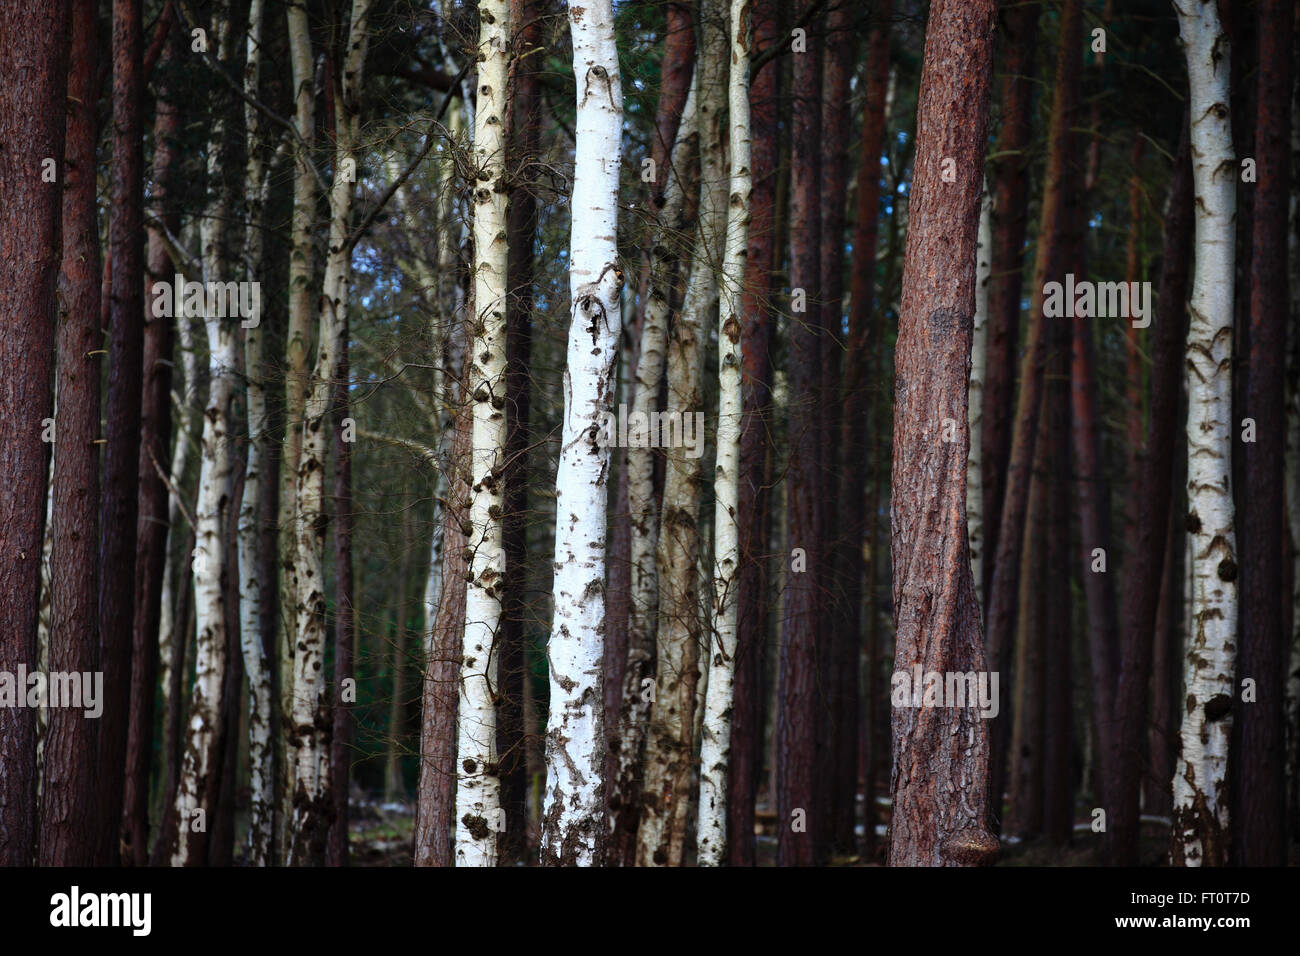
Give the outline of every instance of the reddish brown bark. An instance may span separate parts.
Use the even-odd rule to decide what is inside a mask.
[[[33,671],[37,665],[37,625],[49,447],[41,438],[51,407],[57,279],[61,245],[61,186],[43,180],[48,158],[59,175],[63,172],[69,7],[66,0],[43,0],[8,10],[0,22],[0,57],[11,80],[0,85],[0,137],[7,160],[0,163],[0,192],[5,198],[0,216],[0,366],[5,370],[0,390],[0,547],[0,670],[16,675],[19,665]],[[35,710],[31,708],[0,707],[0,866],[27,866],[33,862],[36,817]]]
[[[1173,167],[1163,238],[1164,256],[1160,280],[1157,316],[1153,320],[1154,338],[1150,417],[1139,483],[1143,504],[1136,527],[1128,530],[1134,548],[1124,571],[1124,588],[1122,596],[1120,665],[1115,697],[1115,732],[1112,738],[1114,783],[1108,815],[1108,859],[1117,865],[1133,865],[1137,862],[1142,731],[1145,726],[1147,689],[1151,671],[1152,643],[1164,556],[1164,542],[1171,504],[1173,458],[1179,429],[1177,417],[1181,393],[1187,316],[1185,307],[1192,248],[1192,179],[1186,119]]]
[[[776,730],[777,821],[779,830],[778,859],[779,865],[808,865],[818,862],[828,829],[815,780],[819,720],[818,623],[825,608],[820,596],[828,563],[818,514],[822,504],[820,379],[822,374],[819,302],[821,210],[821,102],[822,70],[820,17],[815,15],[808,27],[807,51],[793,56],[793,102],[790,273],[792,296],[805,296],[809,311],[789,317],[787,346],[790,407],[788,423],[787,534],[785,609],[781,640],[779,706]],[[797,8],[805,13],[816,0],[807,0]]]
[[[987,130],[995,2],[936,0],[930,7],[918,105],[916,147],[895,365],[895,408],[892,481],[892,545],[896,672],[986,672],[978,601],[970,565],[965,498],[969,446],[967,378],[972,344],[977,230]],[[893,711],[893,806],[889,858],[890,865],[978,865],[997,856],[997,841],[987,832],[987,724],[976,705],[961,707],[895,707]],[[956,422],[955,441],[942,441],[945,418]],[[955,173],[955,181],[945,182],[945,169]]]
[[[841,478],[838,443],[841,425],[841,359],[845,346],[843,333],[844,257],[851,120],[849,113],[851,61],[856,44],[850,29],[848,5],[833,5],[828,14],[821,109],[824,150],[822,167],[821,278],[819,291],[822,333],[821,415],[823,436],[820,449],[824,489],[839,490]],[[822,495],[820,517],[828,550],[829,587],[824,592],[824,611],[819,615],[822,679],[827,706],[823,711],[825,745],[818,751],[827,811],[826,852],[850,853],[854,848],[857,780],[858,685],[860,636],[847,603],[851,593],[846,579],[861,576],[861,529],[854,537],[840,521],[841,503],[835,494]],[[854,599],[860,601],[860,588],[853,588]],[[861,495],[849,494],[851,499],[861,501]]]
[[[154,317],[148,304],[154,301],[154,283],[171,280],[174,272],[164,238],[156,227],[148,229],[147,262],[149,289],[144,315],[143,376],[140,450],[137,467],[140,481],[138,508],[132,679],[122,829],[125,860],[138,867],[147,864],[149,777],[153,750],[154,708],[163,573],[167,556],[169,491],[158,469],[170,461],[172,363],[174,319]],[[180,116],[166,86],[167,65],[174,57],[176,35],[168,25],[160,35],[166,38],[160,56],[165,73],[157,91],[154,130],[155,149],[151,192],[154,214],[175,235],[179,228],[179,213],[169,208],[177,154],[175,141],[180,129]],[[173,11],[169,3],[162,16],[169,22]]]
[[[101,581],[99,602],[100,662],[104,685],[104,706],[100,721],[97,784],[102,810],[98,865],[116,865],[119,861],[119,827],[122,814],[132,658],[143,369],[144,289],[142,71],[142,9],[140,0],[113,0],[113,124],[112,205],[109,246],[113,263],[108,336],[108,377],[100,547]]]
[[[1069,227],[1065,205],[1071,122],[1077,105],[1081,42],[1081,0],[1067,0],[1063,13],[1049,140],[1048,161],[1032,288],[1030,322],[1020,370],[1020,395],[1015,417],[998,528],[993,575],[987,609],[987,643],[990,667],[1001,674],[1008,674],[1015,626],[1018,580],[1035,440],[1038,431],[1045,355],[1043,306],[1044,284],[1063,274],[1062,232]],[[990,793],[996,819],[999,808],[1005,771],[1005,741],[1009,722],[1005,707],[990,728]]]
[[[841,626],[856,650],[862,637],[863,555],[867,499],[862,493],[862,478],[873,466],[867,439],[867,419],[870,409],[867,367],[883,346],[878,334],[873,342],[871,332],[873,314],[880,193],[879,186],[889,68],[889,19],[892,15],[892,0],[886,0],[873,10],[873,26],[867,41],[868,64],[859,154],[852,252],[849,325],[843,368],[843,399],[838,440],[841,460],[837,477],[836,522],[841,530],[836,553],[838,568],[836,579],[843,594],[844,614]],[[854,799],[858,776],[857,735],[840,740],[835,758],[841,767],[852,769],[851,782],[840,780],[839,800]],[[852,692],[852,701],[842,700],[840,720],[859,723],[856,653],[840,665],[853,680],[845,683],[845,692]],[[852,846],[852,805],[847,814],[841,801],[835,815],[837,849]],[[874,807],[866,807],[866,827],[873,827]],[[847,835],[840,829],[848,824]]]
[[[449,463],[448,490],[443,512],[442,597],[433,625],[430,654],[426,660],[422,694],[421,759],[418,786],[414,861],[416,866],[452,866],[451,826],[454,814],[455,770],[460,655],[465,613],[466,534],[469,506],[469,478],[466,467],[472,450],[472,416],[464,404],[463,387],[458,387],[460,406],[456,415]]]
[[[99,464],[98,448],[100,392],[99,324],[100,266],[95,167],[98,39],[95,0],[77,0],[72,15],[71,59],[76,65],[69,71],[62,229],[63,253],[59,287],[57,402],[53,471],[52,546],[50,582],[52,593],[49,670],[89,675],[97,669],[97,639]],[[94,792],[97,722],[86,718],[83,710],[55,707],[49,709],[40,815],[40,863],[44,866],[90,866],[94,861],[97,819]]]
[[[1238,684],[1247,679],[1255,680],[1255,702],[1241,706],[1234,729],[1238,747],[1230,778],[1233,784],[1234,854],[1239,865],[1281,866],[1286,864],[1284,691],[1288,649],[1283,628],[1283,563],[1285,559],[1285,514],[1283,509],[1284,393],[1288,280],[1284,251],[1287,245],[1291,121],[1293,5],[1279,0],[1261,0],[1259,11],[1259,79],[1255,133],[1257,183],[1254,190],[1253,245],[1250,279],[1250,371],[1242,417],[1255,419],[1255,441],[1241,444],[1244,460],[1244,510],[1240,648],[1237,664]]]
[[[1039,4],[1027,3],[1009,7],[1000,17],[1005,42],[1001,124],[995,150],[1000,158],[994,163],[993,241],[982,416],[982,450],[981,469],[985,541],[982,582],[978,582],[986,610],[991,591],[997,548],[1012,433],[1024,249],[1028,215],[1031,115]]]
[[[770,450],[769,421],[771,410],[771,271],[775,254],[774,211],[777,178],[776,103],[779,69],[770,63],[751,76],[750,95],[751,167],[754,171],[742,307],[742,398],[741,451],[737,523],[741,534],[741,562],[737,578],[738,647],[735,668],[728,789],[728,855],[732,866],[753,866],[755,862],[754,823],[755,801],[761,771],[763,727],[760,653],[767,630],[764,562],[769,526],[766,468]],[[776,26],[774,0],[756,0],[751,9],[754,50],[760,53],[775,43]]]

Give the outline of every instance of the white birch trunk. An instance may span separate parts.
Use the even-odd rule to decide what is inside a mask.
[[[619,742],[613,785],[620,789],[611,814],[611,825],[616,824],[620,813],[635,813],[635,808],[626,804],[632,799],[642,759],[650,700],[643,682],[651,680],[655,650],[658,597],[657,552],[659,519],[654,492],[655,452],[648,446],[634,445],[627,452],[630,529],[630,585],[628,651],[617,735]],[[664,207],[655,231],[651,267],[632,405],[628,421],[647,421],[657,409],[664,366],[671,297],[679,273],[675,238],[681,230],[685,198],[683,178],[688,173],[698,138],[698,119],[695,88],[692,84],[680,121],[664,193]]]
[[[740,436],[742,411],[742,293],[746,259],[752,185],[748,62],[750,46],[747,0],[730,0],[731,63],[728,86],[731,155],[730,188],[719,316],[719,409],[715,479],[713,594],[713,638],[708,652],[706,693],[701,734],[701,775],[697,824],[698,863],[703,866],[722,865],[726,848],[726,815],[735,661],[738,638],[737,574],[740,558],[738,525]]]
[[[637,865],[682,865],[690,811],[703,623],[700,607],[701,582],[697,564],[701,549],[700,520],[701,454],[681,441],[667,449],[658,554],[659,570],[659,620],[657,638],[656,688],[646,741],[643,810],[638,838]],[[723,0],[706,0],[699,11],[703,44],[696,75],[701,149],[700,202],[696,244],[682,311],[671,331],[668,348],[667,414],[670,420],[684,424],[703,410],[702,375],[707,323],[719,296],[718,276],[726,227],[728,182],[724,152],[728,41]]]
[[[462,650],[458,723],[455,862],[460,866],[494,866],[497,858],[497,833],[504,821],[500,809],[497,764],[494,689],[497,682],[496,640],[500,623],[505,566],[502,533],[506,423],[505,400],[507,255],[504,112],[507,99],[509,8],[507,0],[479,0],[480,27],[473,155],[477,177],[473,194],[473,300],[475,313],[468,367],[468,383],[473,411],[468,585]]]
[[[297,607],[297,481],[302,449],[302,420],[306,395],[313,306],[313,244],[316,218],[317,182],[310,149],[315,139],[315,76],[307,4],[290,3],[285,8],[295,107],[295,170],[289,270],[289,298],[285,385],[285,440],[280,465],[279,534],[280,563],[280,620],[278,654],[280,685],[281,726],[287,729],[293,726],[294,650]],[[283,829],[290,817],[296,771],[296,753],[286,732],[282,772],[282,803],[276,824]],[[276,833],[276,846],[287,851],[287,832]]]
[[[249,718],[250,806],[248,864],[261,867],[272,863],[273,755],[271,736],[272,693],[270,667],[261,637],[262,598],[259,559],[260,546],[261,474],[264,466],[267,418],[265,387],[262,377],[263,357],[263,332],[257,325],[244,329],[244,356],[249,443],[238,530],[239,535],[241,648],[250,694]],[[266,196],[265,166],[259,149],[260,113],[249,104],[244,109],[250,147],[245,177],[249,208],[245,246],[245,269],[248,281],[254,281],[262,260],[262,213]],[[244,90],[251,96],[258,95],[265,0],[251,0]]]
[[[196,544],[192,557],[197,635],[195,678],[176,805],[180,830],[172,861],[174,867],[193,863],[190,834],[197,831],[200,820],[207,827],[212,808],[203,805],[211,775],[221,770],[212,765],[212,745],[218,725],[227,654],[226,599],[223,581],[227,572],[226,530],[229,526],[230,482],[234,466],[230,446],[231,407],[238,366],[238,319],[204,314],[204,321],[209,353],[209,393],[203,417],[199,487],[195,515]],[[218,116],[213,123],[208,142],[207,175],[214,191],[199,227],[204,282],[225,281],[226,223],[231,213],[229,197],[221,183],[222,143],[228,135],[225,118]],[[219,59],[226,63],[233,38],[229,13],[218,6],[212,29],[218,36]]]
[[[991,220],[992,198],[985,178],[979,222],[976,263],[975,307],[969,391],[968,423],[969,429],[969,452],[967,472],[967,499],[968,535],[976,599],[982,603],[983,510],[982,471],[982,397],[985,379],[987,344],[988,286],[991,274]]]
[[[550,695],[546,747],[547,779],[542,840],[542,861],[559,865],[597,865],[603,862],[605,836],[603,692],[606,515],[610,453],[597,439],[604,414],[611,410],[615,386],[615,362],[621,325],[620,298],[624,277],[617,261],[618,184],[621,155],[622,94],[611,0],[592,0],[569,6],[576,88],[575,147],[570,253],[571,320],[564,377],[565,404],[556,486],[556,527],[554,567],[554,616],[548,648]]]
[[[1192,866],[1226,863],[1228,813],[1226,780],[1234,689],[1233,681],[1238,597],[1234,510],[1231,486],[1233,300],[1236,167],[1229,119],[1230,55],[1213,0],[1178,0],[1175,4],[1188,66],[1190,85],[1191,146],[1195,194],[1195,275],[1189,308],[1190,320],[1186,353],[1188,376],[1188,531],[1192,565],[1192,617],[1185,662],[1186,707],[1181,726],[1181,749],[1173,782],[1173,863]]]
[[[328,253],[321,300],[319,344],[304,412],[302,456],[298,471],[295,530],[297,541],[297,633],[293,669],[293,725],[296,756],[289,864],[312,863],[323,845],[322,829],[328,813],[327,798],[329,752],[320,730],[328,724],[322,711],[323,668],[326,633],[324,480],[330,430],[327,422],[346,338],[346,312],[351,256],[348,239],[355,175],[362,72],[367,44],[370,0],[353,0],[341,98],[336,107],[334,176],[330,192],[330,227]]]

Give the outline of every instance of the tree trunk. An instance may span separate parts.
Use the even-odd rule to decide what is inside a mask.
[[[1133,530],[1133,551],[1125,568],[1122,598],[1120,667],[1116,689],[1112,768],[1115,779],[1108,811],[1108,860],[1116,865],[1134,866],[1138,858],[1139,807],[1141,768],[1141,735],[1145,720],[1147,687],[1151,672],[1153,634],[1160,639],[1155,629],[1166,526],[1172,519],[1182,526],[1182,519],[1171,518],[1174,457],[1178,434],[1177,414],[1181,398],[1187,318],[1186,295],[1191,259],[1193,200],[1188,126],[1186,116],[1170,179],[1162,245],[1164,250],[1159,287],[1160,315],[1155,319],[1150,414],[1145,448],[1139,459],[1143,470],[1135,487],[1144,489],[1138,525]]]
[[[736,655],[738,646],[737,587],[741,558],[739,516],[740,449],[743,408],[742,368],[743,360],[742,322],[744,317],[743,289],[752,186],[748,59],[751,48],[746,0],[731,0],[729,31],[731,62],[728,81],[730,178],[719,317],[719,404],[715,485],[713,593],[713,626],[706,650],[708,672],[701,741],[701,774],[697,834],[697,852],[700,865],[722,865],[726,853],[728,785]]]
[[[979,204],[987,129],[994,4],[989,0],[964,4],[938,0],[931,7],[918,103],[916,149],[896,358],[896,406],[893,447],[892,504],[896,671],[986,672],[978,603],[970,566],[965,510],[968,439],[967,377],[971,346]],[[890,865],[973,865],[992,861],[999,848],[987,829],[987,726],[977,705],[957,708],[894,708],[893,808]],[[955,423],[955,441],[940,441],[945,416]],[[941,164],[955,171],[956,182],[943,183]]]
[[[507,435],[505,386],[508,237],[506,230],[505,135],[508,66],[509,6],[506,0],[479,0],[480,29],[473,151],[478,178],[473,195],[473,307],[475,311],[467,371],[473,418],[468,582],[460,682],[458,733],[455,858],[458,866],[495,866],[497,857],[497,833],[501,830],[495,694],[505,560],[502,548],[503,484]]]
[[[981,197],[976,266],[976,284],[971,367],[969,379],[969,412],[968,425],[970,440],[967,474],[967,521],[972,570],[977,586],[977,599],[982,598],[984,529],[982,480],[983,396],[987,365],[988,339],[988,288],[991,271],[992,223],[992,204],[985,179]]]
[[[308,364],[312,334],[314,262],[313,250],[316,228],[317,184],[311,148],[315,140],[315,74],[307,5],[286,5],[288,47],[292,71],[296,160],[289,260],[285,387],[285,442],[281,459],[279,515],[280,553],[279,591],[282,623],[277,651],[283,741],[279,767],[282,792],[276,808],[275,833],[277,853],[287,852],[288,838],[284,831],[291,816],[296,757],[292,743],[294,676],[293,665],[297,607],[297,481],[302,452],[302,426],[308,383]]]
[[[793,56],[793,98],[790,277],[792,308],[787,343],[790,407],[788,427],[787,522],[788,571],[780,652],[779,703],[776,739],[778,858],[779,865],[812,865],[826,843],[829,821],[818,812],[814,779],[818,733],[818,619],[824,607],[819,595],[828,565],[819,520],[821,503],[820,436],[821,321],[799,311],[807,300],[819,302],[822,132],[820,128],[822,63],[819,40],[823,24],[806,1],[797,7],[802,14],[813,13],[807,29],[807,50]]]
[[[454,410],[450,420],[444,419],[446,498],[442,510],[442,544],[440,598],[432,628],[428,632],[422,693],[421,754],[415,834],[415,866],[452,866],[452,837],[456,774],[455,770],[461,641],[464,629],[467,558],[465,526],[468,516],[470,492],[467,467],[472,454],[472,415],[462,381],[467,343],[462,301],[457,302],[447,334],[447,374],[444,380],[444,407]]]
[[[208,863],[208,831],[214,829],[217,809],[207,798],[219,792],[222,771],[224,696],[228,658],[227,578],[233,571],[227,567],[227,534],[232,506],[230,489],[234,467],[232,452],[232,399],[238,369],[237,334],[233,321],[204,312],[209,355],[209,394],[203,416],[201,467],[195,517],[196,544],[193,553],[196,623],[196,672],[180,781],[176,801],[180,834],[171,865],[199,866]],[[231,261],[227,226],[236,205],[228,170],[239,129],[230,129],[234,112],[232,98],[223,90],[214,95],[214,114],[207,150],[208,203],[200,227],[204,281],[223,282]],[[213,34],[218,37],[218,61],[225,66],[230,60],[235,40],[231,10],[223,4],[214,11]]]
[[[97,139],[98,51],[96,5],[92,0],[80,0],[72,7],[71,56],[75,65],[66,75],[68,97],[62,228],[63,251],[59,289],[57,404],[54,452],[52,498],[51,618],[49,660],[50,671],[89,675],[97,669],[97,633],[99,480],[100,356],[100,252],[96,204],[95,147]],[[54,707],[49,710],[40,810],[40,866],[92,866],[97,838],[95,787],[96,723],[76,709]]]
[[[643,796],[638,851],[639,865],[683,865],[691,802],[702,635],[698,557],[705,552],[700,526],[701,446],[685,447],[681,432],[666,455],[662,518],[658,543],[659,615],[656,646],[655,685],[645,746]],[[724,155],[727,41],[725,12],[720,0],[708,0],[700,10],[701,54],[695,78],[700,144],[699,218],[690,274],[682,308],[668,337],[666,418],[684,428],[703,408],[702,374],[707,322],[719,294],[715,265],[721,261],[726,228],[727,186]]]
[[[340,359],[340,381],[334,390],[335,470],[335,512],[333,525],[335,568],[335,625],[334,698],[329,769],[331,776],[330,794],[334,803],[326,854],[327,866],[346,867],[349,861],[348,812],[350,769],[353,758],[352,739],[354,722],[351,703],[356,700],[353,652],[355,635],[355,595],[352,558],[352,546],[354,523],[352,485],[352,442],[345,440],[346,423],[350,412],[349,393],[349,362],[346,350]],[[353,680],[351,696],[347,692],[345,681]]]
[[[100,663],[104,684],[103,714],[99,724],[97,790],[101,796],[102,815],[97,865],[118,865],[129,714],[134,611],[136,538],[138,503],[144,315],[143,242],[142,8],[139,0],[113,0],[113,119],[112,210],[109,245],[113,262],[110,307],[108,378],[100,540],[101,575],[99,609]]]
[[[159,653],[160,606],[168,536],[168,490],[159,469],[167,457],[172,425],[171,392],[174,318],[155,317],[147,304],[144,310],[143,375],[140,452],[137,466],[139,481],[132,674],[122,829],[124,858],[137,867],[147,865],[150,766],[153,753],[155,699]],[[164,78],[159,84],[154,123],[155,152],[151,197],[157,215],[173,233],[179,228],[179,216],[165,208],[172,189],[177,153],[174,141],[179,129],[179,117]],[[155,283],[168,280],[174,272],[162,237],[155,228],[149,228],[147,259],[148,303],[155,301]],[[173,6],[167,5],[159,25],[164,72],[174,59]]]
[[[547,730],[547,778],[541,856],[548,865],[597,865],[603,862],[606,828],[604,811],[603,644],[607,488],[610,454],[596,439],[603,419],[611,412],[615,383],[614,367],[621,321],[620,299],[624,276],[617,264],[616,239],[619,159],[621,154],[622,94],[611,0],[595,0],[587,5],[569,7],[576,84],[575,157],[570,252],[571,320],[564,380],[564,418],[556,484],[557,514],[554,567],[554,617],[548,651],[550,702]]]
[[[294,662],[292,738],[296,749],[293,807],[287,862],[291,865],[317,865],[324,857],[331,807],[328,803],[328,751],[324,745],[330,725],[322,695],[322,671],[326,638],[324,553],[327,518],[324,512],[324,475],[329,436],[325,424],[346,347],[346,312],[352,248],[348,236],[357,157],[363,69],[367,47],[370,0],[353,0],[339,93],[335,102],[334,178],[330,190],[330,227],[327,260],[321,302],[318,349],[304,412],[302,458],[299,464],[295,521],[297,544],[297,632]]]
[[[248,863],[256,867],[273,864],[274,754],[272,744],[272,715],[271,662],[262,641],[263,583],[261,563],[262,473],[267,457],[267,412],[263,362],[263,330],[255,324],[244,329],[244,360],[247,389],[248,451],[239,512],[240,627],[242,655],[249,687],[250,822],[248,836]],[[245,238],[244,267],[249,282],[255,281],[263,265],[263,210],[266,200],[267,180],[260,139],[261,114],[251,106],[244,107],[249,148],[245,177],[248,219]],[[244,77],[246,94],[258,96],[263,35],[264,0],[252,0]]]
[[[1181,729],[1182,749],[1174,779],[1174,819],[1170,857],[1175,865],[1221,865],[1227,861],[1228,839],[1227,751],[1232,719],[1234,656],[1238,607],[1234,509],[1231,488],[1232,436],[1232,349],[1236,164],[1229,121],[1229,53],[1215,4],[1206,0],[1180,0],[1176,5],[1190,80],[1191,146],[1195,195],[1196,255],[1186,355],[1188,374],[1188,533],[1191,550],[1191,631],[1188,636],[1185,675],[1187,702]]]
[[[1045,284],[1062,273],[1061,235],[1067,227],[1065,206],[1071,123],[1077,104],[1081,42],[1081,0],[1067,0],[1062,17],[1062,33],[1057,60],[1057,82],[1054,90],[1047,165],[1031,297],[1030,323],[1021,362],[1019,403],[1016,411],[996,541],[996,553],[987,609],[987,643],[990,668],[1001,674],[1008,674],[1015,621],[1023,533],[1043,385]],[[1006,715],[990,723],[989,781],[995,821],[1000,811],[1005,765]],[[992,321],[1003,322],[1004,317],[991,309]],[[990,340],[991,349],[997,336],[996,328]],[[985,474],[986,488],[992,476]],[[993,359],[988,366],[992,375]]]
[[[499,664],[498,746],[502,806],[506,814],[506,830],[498,839],[499,857],[507,865],[533,858],[528,844],[526,743],[533,729],[525,723],[523,705],[531,665],[526,633],[527,531],[530,443],[531,338],[535,312],[535,275],[534,252],[538,223],[534,166],[540,152],[540,64],[542,0],[511,0],[510,17],[515,33],[516,57],[510,82],[510,128],[507,152],[514,175],[509,179],[507,280],[506,381],[507,417],[505,487],[502,545],[505,558]]]
[[[610,783],[611,840],[610,861],[625,865],[635,864],[637,836],[642,817],[643,769],[649,751],[646,736],[654,693],[648,693],[656,675],[656,644],[659,604],[659,583],[656,553],[659,542],[659,505],[655,492],[656,453],[649,442],[630,443],[625,456],[628,479],[630,590],[627,649],[616,733],[610,739],[617,742],[614,763],[615,777]],[[672,301],[678,291],[679,259],[687,250],[679,249],[688,176],[698,147],[699,127],[695,90],[693,83],[682,113],[663,194],[663,205],[653,239],[652,261],[647,288],[648,299],[642,323],[634,394],[628,421],[648,421],[658,409]]]
[[[989,310],[983,394],[981,452],[984,542],[981,550],[983,578],[976,580],[983,596],[986,625],[992,625],[988,614],[1000,532],[1015,409],[1015,376],[1020,337],[1019,330],[1030,179],[1031,114],[1040,4],[1026,3],[1007,8],[1001,21],[1005,28],[1004,76],[1001,95],[1002,119],[995,151],[1000,158],[994,173],[992,276],[989,288]],[[998,765],[994,761],[992,774],[998,777]]]
[[[1238,680],[1255,679],[1255,701],[1242,709],[1233,768],[1233,812],[1238,821],[1234,836],[1235,862],[1249,866],[1282,866],[1286,864],[1284,691],[1287,660],[1283,623],[1283,566],[1286,542],[1283,503],[1285,412],[1284,384],[1288,298],[1288,270],[1280,252],[1287,245],[1290,145],[1293,6],[1277,0],[1262,0],[1259,13],[1259,84],[1255,147],[1258,170],[1254,196],[1250,299],[1250,370],[1244,414],[1255,421],[1255,441],[1244,443],[1244,551],[1242,619]]]

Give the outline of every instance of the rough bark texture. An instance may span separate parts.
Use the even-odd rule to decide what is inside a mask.
[[[895,666],[898,671],[986,672],[979,609],[970,567],[966,525],[967,393],[974,304],[974,265],[987,126],[994,6],[991,0],[964,4],[939,0],[931,5],[918,105],[916,151],[895,369],[895,414],[891,517],[896,637]],[[957,708],[901,707],[894,710],[893,812],[889,859],[890,865],[975,865],[997,856],[997,842],[987,831],[987,726],[974,706]],[[945,417],[956,422],[956,441],[941,441]],[[940,164],[952,157],[955,182],[944,182]]]
[[[1215,4],[1209,0],[1180,0],[1175,4],[1189,71],[1191,148],[1196,217],[1195,264],[1186,355],[1188,390],[1188,504],[1187,527],[1191,564],[1191,629],[1187,637],[1185,669],[1186,702],[1181,731],[1182,746],[1174,779],[1174,820],[1170,856],[1175,865],[1223,865],[1228,857],[1227,753],[1233,716],[1235,638],[1238,610],[1238,572],[1232,484],[1232,385],[1234,254],[1237,167],[1229,115],[1230,56]]]
[[[335,454],[333,535],[335,574],[335,621],[333,699],[330,767],[333,810],[326,851],[326,863],[330,866],[348,866],[348,810],[350,770],[353,757],[352,738],[354,720],[351,703],[344,695],[344,681],[354,680],[355,594],[352,558],[352,545],[354,524],[352,486],[352,443],[345,440],[345,422],[350,412],[347,387],[349,363],[346,352],[341,359],[340,382],[335,391],[334,407]],[[351,699],[355,702],[355,689]]]
[[[97,786],[103,810],[97,864],[116,865],[119,860],[119,831],[122,809],[129,716],[135,585],[134,579],[138,501],[144,307],[142,64],[142,5],[140,0],[115,0],[113,7],[113,121],[112,208],[109,243],[113,263],[108,336],[108,378],[100,540],[101,575],[99,608],[100,662],[104,684],[104,708],[99,727]]]
[[[57,338],[58,385],[53,470],[50,671],[89,674],[97,669],[98,652],[96,607],[98,578],[99,457],[98,448],[100,397],[100,259],[95,190],[95,162],[98,47],[95,0],[78,0],[72,11],[71,58],[77,65],[68,72],[68,100],[62,206],[63,251],[58,293],[59,307]],[[97,723],[73,708],[50,708],[46,739],[40,810],[39,862],[43,866],[90,866],[94,861],[97,821],[94,794]]]

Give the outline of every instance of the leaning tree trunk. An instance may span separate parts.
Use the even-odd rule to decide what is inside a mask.
[[[994,0],[960,4],[952,0],[937,0],[931,5],[918,107],[915,163],[896,354],[896,408],[893,446],[892,519],[897,672],[986,672],[979,608],[969,560],[965,507],[968,445],[967,372],[971,347],[979,205],[987,128]],[[997,840],[987,832],[987,723],[968,701],[963,708],[898,707],[894,711],[893,817],[889,858],[890,865],[972,865],[989,862],[998,854]],[[956,182],[942,182],[947,157],[955,159]],[[956,441],[942,441],[943,419],[954,421]]]
[[[62,230],[63,250],[59,290],[56,438],[54,449],[52,503],[51,611],[49,669],[56,672],[93,673],[98,656],[96,608],[98,576],[99,459],[100,379],[100,255],[95,188],[96,103],[98,98],[95,0],[77,0],[72,16],[72,68],[69,72]],[[97,835],[94,798],[96,725],[81,712],[67,708],[49,708],[40,809],[40,865],[45,866],[92,866]]]
[[[324,557],[327,521],[324,511],[324,481],[329,435],[326,425],[346,343],[346,313],[352,246],[349,236],[350,212],[354,192],[363,69],[367,47],[370,0],[353,0],[340,94],[335,103],[334,177],[329,195],[330,225],[327,261],[320,304],[318,350],[304,411],[302,456],[298,470],[294,529],[297,542],[297,611],[293,690],[292,737],[296,751],[292,813],[286,862],[291,865],[317,865],[324,858],[331,808],[328,798],[328,753],[324,731],[328,726],[322,683],[326,632]]]
[[[726,853],[728,784],[735,666],[738,643],[737,586],[740,563],[739,492],[740,443],[743,406],[742,377],[742,299],[752,186],[749,116],[749,57],[750,45],[747,0],[731,0],[730,25],[731,66],[728,80],[730,183],[721,283],[718,335],[719,408],[715,480],[713,595],[713,625],[706,653],[708,673],[701,740],[699,808],[697,822],[697,852],[699,865],[721,865]]]
[[[614,366],[622,320],[620,302],[624,276],[617,262],[618,181],[621,150],[622,94],[611,0],[597,0],[569,8],[576,85],[575,152],[570,252],[571,321],[564,381],[565,403],[556,485],[557,517],[554,563],[554,619],[548,649],[550,696],[546,746],[547,775],[541,857],[548,865],[596,865],[603,862],[606,831],[604,808],[603,647],[606,514],[610,452],[597,441],[601,423],[612,407],[615,384]]]
[[[1213,0],[1177,0],[1176,8],[1190,79],[1191,146],[1195,197],[1195,263],[1186,354],[1188,378],[1188,538],[1191,562],[1191,623],[1185,665],[1186,707],[1180,732],[1182,747],[1173,783],[1174,799],[1171,858],[1176,866],[1222,865],[1227,861],[1228,839],[1227,751],[1232,721],[1233,685],[1238,596],[1234,508],[1231,488],[1232,432],[1232,352],[1236,167],[1229,116],[1230,51]]]
[[[508,242],[506,227],[505,148],[505,107],[507,100],[509,9],[508,0],[479,0],[480,27],[473,155],[476,177],[473,195],[473,321],[467,375],[473,417],[466,609],[462,650],[458,725],[455,860],[459,866],[492,866],[496,864],[501,784],[497,772],[495,685],[505,566],[502,545],[506,427],[505,379]]]

